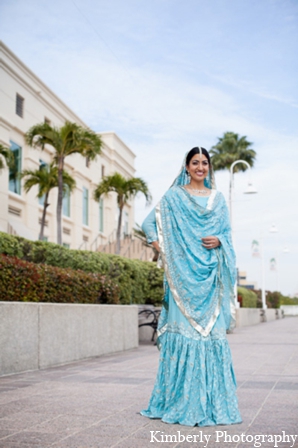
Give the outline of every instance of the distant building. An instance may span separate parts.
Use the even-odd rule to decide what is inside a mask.
[[[115,193],[97,203],[93,198],[93,191],[104,175],[109,175],[117,171],[127,178],[134,176],[135,170],[134,165],[135,155],[127,145],[113,132],[102,132],[103,148],[102,155],[95,161],[90,163],[78,154],[66,158],[65,169],[76,179],[76,190],[70,195],[65,195],[63,202],[63,245],[74,249],[83,248],[94,250],[96,246],[101,245],[113,240],[117,224],[118,212]],[[71,110],[0,41],[0,143],[11,148],[17,157],[17,172],[27,169],[33,170],[52,161],[53,149],[49,147],[42,151],[29,147],[25,144],[24,135],[31,126],[45,121],[59,127],[67,120],[87,128],[85,123]],[[44,201],[37,198],[37,187],[32,188],[28,194],[24,192],[21,181],[5,168],[0,175],[0,231],[16,234],[34,240],[38,239]],[[45,230],[45,239],[56,243],[56,220],[57,188],[50,193]],[[123,233],[131,233],[134,223],[134,201],[125,207],[123,215]]]
[[[256,290],[258,289],[257,282],[253,281],[248,281],[247,279],[247,275],[246,271],[238,271],[237,276],[237,285],[241,287],[244,287],[248,289],[252,289]]]

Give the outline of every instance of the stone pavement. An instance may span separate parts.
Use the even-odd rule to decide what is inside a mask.
[[[238,394],[243,423],[239,425],[203,428],[164,424],[159,420],[150,420],[138,414],[139,410],[145,408],[152,389],[158,362],[158,352],[155,346],[141,345],[138,349],[91,359],[45,370],[0,377],[0,448],[37,447],[103,448],[176,447],[240,448],[245,447],[298,447],[298,436],[294,445],[286,436],[298,435],[298,317],[289,318],[238,329],[228,336],[232,352],[238,384]],[[180,440],[162,439],[165,435],[178,436],[180,430]],[[151,431],[159,431],[154,442],[150,442]],[[256,435],[277,436],[271,440],[266,438],[257,440]],[[200,441],[200,435],[211,436],[208,443]],[[227,435],[226,442],[221,436],[225,430]],[[188,441],[183,441],[183,437],[189,436]],[[238,441],[243,432],[242,440]]]

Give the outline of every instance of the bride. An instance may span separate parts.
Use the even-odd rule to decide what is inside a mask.
[[[235,309],[233,287],[236,280],[235,255],[232,247],[228,211],[223,195],[215,189],[215,183],[209,154],[204,148],[194,147],[186,156],[180,173],[154,210],[148,215],[142,226],[148,241],[159,251],[162,264],[165,272],[163,305],[158,328],[158,346],[160,350],[160,360],[155,384],[147,410],[140,411],[142,415],[151,418],[158,418],[167,423],[176,423],[192,426],[227,425],[241,422],[236,394],[236,384],[230,350],[226,337],[226,331],[235,325]]]

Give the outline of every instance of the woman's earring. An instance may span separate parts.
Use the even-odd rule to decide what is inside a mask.
[[[190,175],[188,171],[186,169],[186,175],[189,176]]]

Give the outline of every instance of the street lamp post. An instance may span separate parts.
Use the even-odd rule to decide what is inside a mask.
[[[278,288],[278,292],[280,292],[280,285],[279,281],[281,270],[279,273],[280,265],[280,257],[282,253],[285,254],[289,253],[290,251],[288,247],[286,245],[279,253],[277,260],[277,278]]]
[[[279,293],[280,289],[279,275],[280,263],[280,257],[281,253],[289,253],[289,251],[288,247],[285,247],[282,249],[281,250],[279,246],[277,252],[276,256],[275,254],[276,268],[277,286],[277,290]],[[278,233],[278,229],[274,223],[273,223],[269,230],[270,233]]]
[[[275,264],[276,264],[275,268],[276,272],[277,282],[276,288],[277,286],[277,291],[279,291],[279,275],[278,271],[279,267],[279,263],[278,256],[276,256]],[[278,233],[278,229],[274,223],[273,223],[269,230],[270,233]]]
[[[264,243],[264,235],[262,230],[261,233],[261,255],[260,253],[261,261],[261,284],[262,284],[261,288],[262,296],[262,307],[263,309],[267,309],[266,299],[265,284],[265,264]],[[279,291],[279,275],[278,271],[279,267],[279,257],[276,257],[276,261],[277,283],[277,291]],[[277,227],[273,223],[269,230],[270,233],[277,233],[278,231]],[[287,253],[289,252],[289,248],[283,248],[285,249],[281,252]]]
[[[259,257],[260,259],[261,284],[261,293],[262,305],[262,309],[266,309],[267,307],[266,302],[265,281],[265,270],[264,259],[265,261],[264,254],[264,235],[263,230],[261,230],[260,234],[260,247],[258,242],[258,241],[253,240],[253,247],[252,245],[253,252],[254,253],[252,253],[254,257]]]
[[[262,287],[261,291],[262,305],[262,309],[267,309],[266,299],[265,284],[265,267],[264,262],[265,264],[264,257],[264,244],[263,231],[261,231],[261,283]]]
[[[235,244],[233,230],[234,230],[233,225],[233,213],[232,208],[233,200],[234,180],[233,171],[235,166],[240,163],[245,164],[251,171],[251,167],[249,163],[243,160],[238,160],[234,162],[233,162],[230,168],[230,178],[229,199],[229,203],[230,221],[232,240],[235,248]],[[257,193],[257,191],[253,186],[251,180],[250,180],[246,189],[244,192],[246,194],[253,194]],[[237,298],[237,279],[236,282],[234,286],[234,293],[236,304],[239,309],[240,305]]]
[[[233,197],[234,183],[233,170],[236,165],[237,164],[241,163],[245,164],[251,171],[251,167],[248,162],[247,162],[243,160],[238,160],[234,162],[233,162],[230,168],[230,179],[229,200],[230,217],[230,221],[232,236],[233,238],[233,221],[232,223],[233,218],[232,207]],[[245,189],[244,194],[253,194],[257,193],[257,191],[253,186],[251,180],[248,183],[246,190]]]

